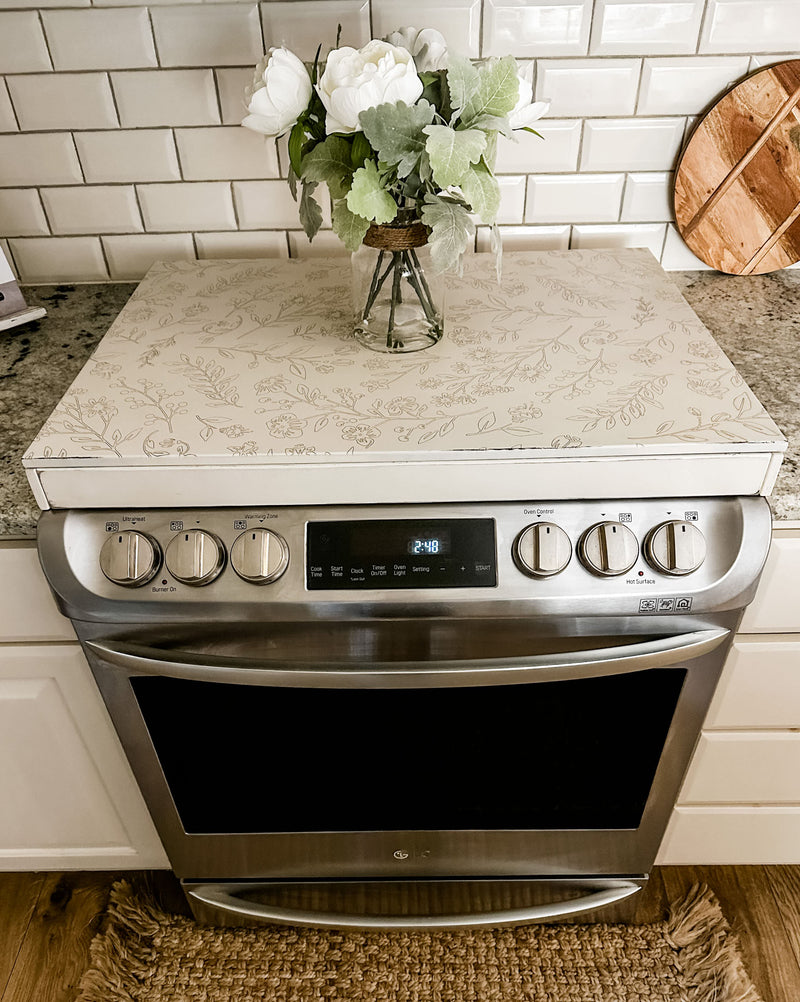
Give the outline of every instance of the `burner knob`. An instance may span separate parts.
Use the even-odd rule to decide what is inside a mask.
[[[606,521],[597,524],[588,529],[581,538],[578,553],[581,561],[588,570],[600,576],[614,576],[622,574],[631,569],[638,559],[639,553],[638,542],[633,532],[620,522]]]
[[[289,559],[288,546],[280,535],[263,528],[255,528],[242,533],[234,542],[231,548],[231,564],[235,572],[246,581],[256,584],[268,584],[278,579],[285,572]]]
[[[213,534],[205,530],[192,529],[180,533],[174,537],[166,547],[165,556],[166,568],[177,580],[192,586],[202,586],[210,583],[221,573],[225,560],[225,549],[221,541]]]
[[[138,587],[150,581],[157,572],[161,563],[161,551],[157,542],[147,534],[134,530],[126,530],[109,536],[105,541],[100,552],[99,561],[102,572],[113,583],[126,587]]]
[[[693,523],[679,520],[663,522],[651,530],[646,537],[644,545],[644,553],[647,560],[657,571],[674,576],[688,575],[698,569],[704,561],[706,554],[706,543],[703,534]]]
[[[533,577],[548,577],[558,574],[564,570],[571,559],[572,549],[568,535],[562,528],[552,522],[539,522],[528,526],[516,538],[513,549],[513,557],[516,564],[523,573]]]

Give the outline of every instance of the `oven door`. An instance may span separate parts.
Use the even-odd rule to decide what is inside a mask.
[[[397,622],[261,625],[160,632],[157,646],[144,635],[82,638],[93,670],[177,876],[193,880],[309,880],[631,875],[646,873],[652,864],[728,647],[730,630],[708,627],[674,636],[547,636],[528,621]]]

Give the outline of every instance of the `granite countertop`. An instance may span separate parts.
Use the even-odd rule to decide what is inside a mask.
[[[0,377],[4,382],[4,391],[0,396],[0,538],[34,538],[38,511],[19,459],[136,287],[133,283],[94,284],[25,287],[24,292],[28,305],[46,307],[46,318],[0,333]],[[790,444],[770,502],[776,519],[800,519],[800,389],[800,354],[796,348],[800,329],[800,271],[784,271],[762,276],[734,277],[712,272],[671,272],[670,276],[786,436]]]

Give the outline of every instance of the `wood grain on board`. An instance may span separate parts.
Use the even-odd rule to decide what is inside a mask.
[[[800,60],[792,60],[758,71],[729,91],[698,124],[678,164],[674,191],[676,223],[685,242],[697,257],[716,270],[732,274],[759,274],[783,268],[800,261]]]

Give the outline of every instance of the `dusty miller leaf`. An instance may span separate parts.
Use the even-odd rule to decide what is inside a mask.
[[[475,233],[474,224],[466,208],[460,203],[428,193],[422,208],[422,220],[431,230],[429,241],[432,265],[436,273],[457,268],[463,253]]]
[[[313,193],[317,186],[317,182],[307,182],[303,181],[301,198],[299,205],[299,215],[300,221],[310,242],[318,231],[322,222],[322,211],[320,206],[313,197]]]
[[[427,101],[423,100],[410,107],[403,102],[381,105],[361,111],[359,118],[366,138],[373,149],[377,151],[379,160],[389,165],[397,165],[397,175],[401,178],[408,176],[414,168],[425,147],[424,127],[433,121],[435,110]]]
[[[397,214],[397,205],[389,192],[383,187],[377,167],[373,161],[368,161],[364,166],[355,172],[351,188],[346,197],[347,207],[354,214],[377,223],[391,222]]]
[[[483,116],[504,117],[510,114],[519,99],[519,81],[516,62],[512,57],[508,56],[495,60],[490,60],[477,67],[480,79],[477,91],[466,104],[462,112],[461,119],[466,126]]]
[[[494,224],[500,204],[500,191],[498,182],[484,162],[480,162],[470,166],[460,185],[462,192],[474,211],[480,218],[483,223],[490,225]]]
[[[344,245],[347,250],[354,252],[358,249],[370,225],[369,220],[350,211],[345,198],[333,202],[332,219],[332,228]]]
[[[427,136],[426,147],[436,184],[443,188],[453,185],[459,185],[469,170],[471,165],[478,162],[486,147],[486,134],[478,130],[466,129],[457,131],[448,126],[429,125],[423,130]]]
[[[456,116],[478,92],[480,81],[480,75],[474,65],[466,58],[451,52],[448,57],[448,66],[446,74],[452,109]]]
[[[326,182],[333,199],[340,199],[345,197],[350,188],[353,175],[353,167],[351,161],[351,145],[343,136],[331,135],[323,142],[314,147],[303,159],[303,167],[302,176],[305,181]]]

